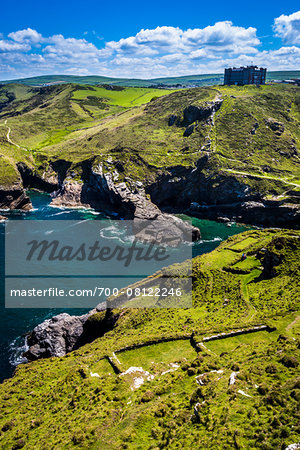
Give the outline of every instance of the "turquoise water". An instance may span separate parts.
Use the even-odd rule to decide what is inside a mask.
[[[24,350],[24,334],[33,329],[37,324],[50,317],[65,311],[71,314],[83,314],[86,310],[70,309],[72,310],[52,309],[5,309],[4,304],[4,224],[0,224],[0,294],[1,298],[0,311],[0,381],[12,375],[15,365],[23,361],[21,355]],[[96,213],[91,210],[67,209],[54,208],[49,206],[50,200],[50,195],[35,192],[31,192],[30,195],[33,206],[33,211],[27,212],[14,211],[3,213],[11,220],[102,220],[107,219],[105,215],[100,213]],[[230,236],[242,232],[248,228],[234,223],[228,225],[212,221],[204,220],[193,218],[193,224],[199,227],[202,235],[202,240],[193,244],[193,256],[205,253],[210,251],[217,247],[221,241],[226,239]]]

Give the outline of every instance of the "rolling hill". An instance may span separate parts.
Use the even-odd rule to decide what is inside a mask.
[[[87,76],[65,75],[50,75],[4,81],[1,83],[19,83],[31,86],[40,86],[44,84],[59,83],[69,83],[95,85],[96,84],[108,84],[124,86],[147,87],[151,85],[159,85],[167,87],[170,86],[181,85],[182,87],[193,86],[218,85],[223,83],[223,74],[205,74],[197,75],[193,75],[174,77],[166,77],[151,79],[138,79],[114,78],[99,76]],[[276,80],[281,80],[295,78],[300,78],[300,71],[267,71],[267,81]]]
[[[89,193],[84,203],[88,204],[100,196],[106,209],[115,208],[110,189],[100,193],[94,179],[113,177],[114,190],[124,183],[131,192],[137,189],[136,183],[140,183],[140,196],[148,195],[159,208],[180,212],[192,212],[196,215],[216,218],[223,215],[250,223],[296,226],[298,220],[299,178],[299,152],[300,92],[299,87],[283,85],[232,87],[223,86],[198,88],[173,91],[147,88],[125,88],[108,85],[88,86],[70,84],[35,88],[14,84],[0,87],[0,117],[1,161],[0,182],[7,190],[14,185],[19,193],[23,182],[24,187],[38,187],[50,191],[64,186],[64,192],[74,188],[79,194],[83,190]],[[2,204],[8,206],[4,190]],[[115,193],[123,205],[125,200]]]

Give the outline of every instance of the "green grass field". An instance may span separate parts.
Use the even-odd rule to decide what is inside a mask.
[[[135,106],[140,106],[150,101],[154,98],[160,97],[174,92],[174,90],[160,89],[132,88],[126,88],[120,91],[109,90],[102,87],[93,87],[93,90],[90,92],[86,90],[81,90],[79,89],[74,92],[72,99],[80,100],[87,99],[89,96],[98,98],[103,99],[111,105],[121,106],[125,108],[129,108]]]

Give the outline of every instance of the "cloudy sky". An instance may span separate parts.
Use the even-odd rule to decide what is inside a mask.
[[[0,38],[0,80],[49,74],[100,75],[121,77],[152,78],[162,76],[174,76],[207,73],[222,73],[225,66],[253,64],[266,66],[270,70],[283,70],[300,69],[300,12],[295,9],[283,11],[274,3],[252,8],[247,11],[236,12],[236,8],[225,8],[221,2],[207,5],[201,8],[192,4],[185,5],[174,0],[166,5],[156,0],[147,6],[143,3],[128,3],[124,10],[124,3],[110,3],[92,2],[88,4],[88,17],[84,4],[75,1],[68,4],[57,0],[43,8],[37,3],[28,1],[25,7],[23,2],[14,6],[15,11],[11,11],[13,5],[1,7]],[[289,9],[294,5],[289,1]]]

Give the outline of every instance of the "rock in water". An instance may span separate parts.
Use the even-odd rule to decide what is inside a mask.
[[[29,349],[22,355],[30,361],[50,357],[60,357],[88,342],[90,342],[113,328],[120,315],[114,314],[109,309],[105,310],[107,303],[101,303],[96,308],[81,316],[72,316],[66,313],[62,313],[58,315],[46,320],[42,323],[36,326],[27,338],[27,342]],[[102,314],[99,319],[98,314]]]
[[[29,198],[26,194],[21,184],[22,183],[8,187],[0,187],[0,209],[17,209],[28,210],[32,209],[32,205]]]
[[[29,361],[52,356],[63,357],[66,353],[75,349],[79,338],[83,333],[83,326],[89,315],[77,316],[71,316],[65,312],[47,320],[36,326],[30,335],[27,340],[29,347],[28,351],[24,355]]]
[[[88,203],[84,203],[82,191],[83,185],[84,184],[74,181],[70,182],[65,182],[60,190],[53,195],[57,195],[53,199],[51,203],[54,206],[74,208],[83,207],[89,207]]]
[[[90,206],[97,209],[117,212],[121,216],[128,220],[133,220],[134,230],[138,239],[149,242],[153,242],[153,237],[150,232],[152,225],[147,221],[155,221],[154,228],[164,234],[166,241],[172,239],[175,241],[194,241],[200,239],[200,230],[179,218],[162,212],[159,208],[148,199],[142,187],[138,188],[137,183],[135,183],[135,189],[130,189],[128,185],[124,182],[114,184],[111,173],[103,174],[101,168],[95,169],[91,175],[89,183],[85,184],[74,181],[69,181],[63,185],[62,189],[54,195],[57,195],[52,201],[52,205],[68,207],[86,207]]]

